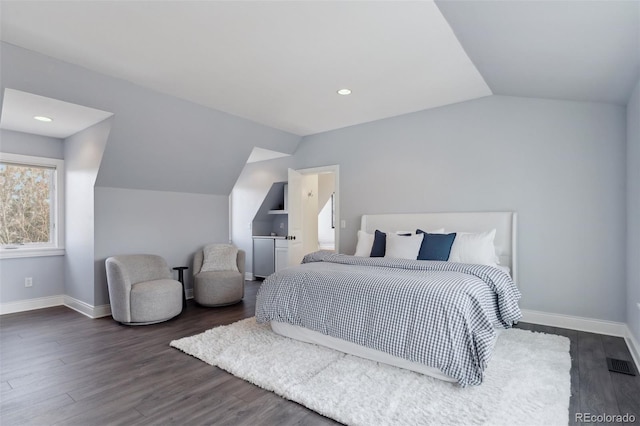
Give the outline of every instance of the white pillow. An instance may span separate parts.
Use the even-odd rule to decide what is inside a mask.
[[[357,245],[356,250],[354,256],[366,257],[370,257],[371,251],[375,236],[364,231],[358,229],[357,236],[358,240],[357,241]]]
[[[371,252],[373,244],[375,238],[375,234],[370,234],[362,230],[358,230],[357,235],[357,244],[354,256],[365,257],[370,257]],[[426,231],[429,233],[433,233],[444,234],[445,232],[444,228],[442,228],[432,231]],[[414,235],[414,232],[410,231],[398,231],[394,234],[409,234]],[[387,235],[392,234],[387,232],[386,232]]]
[[[416,234],[408,236],[403,236],[391,233],[387,233],[386,240],[386,248],[384,257],[388,257],[410,259],[417,259],[421,245],[423,240],[424,234]]]
[[[450,255],[448,260],[451,262],[497,266],[494,242],[496,229],[490,231],[479,233],[471,233],[457,232],[453,243],[451,249]]]
[[[506,273],[507,275],[511,276],[510,269],[509,267],[500,265],[499,264],[495,267],[498,269]]]
[[[237,265],[237,258],[238,248],[230,244],[209,244],[203,249],[204,255],[204,260],[200,272],[217,271],[239,271]]]

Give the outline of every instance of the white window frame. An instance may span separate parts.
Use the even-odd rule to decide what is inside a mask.
[[[52,221],[53,231],[51,236],[52,242],[47,244],[28,244],[14,248],[9,249],[0,245],[0,259],[30,257],[52,256],[65,255],[64,245],[65,227],[64,207],[65,203],[64,198],[64,160],[52,158],[40,157],[6,153],[0,151],[0,162],[14,163],[19,165],[55,168],[54,179],[55,190],[54,195],[55,199],[52,214]]]

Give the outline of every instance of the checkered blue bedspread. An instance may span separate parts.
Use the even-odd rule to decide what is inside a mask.
[[[462,264],[449,262],[357,257],[326,252],[316,252],[306,256],[301,265],[284,269],[270,276],[263,283],[257,295],[256,318],[260,324],[274,320],[303,327],[415,362],[419,362],[438,369],[457,380],[461,386],[480,384],[495,341],[496,333],[495,327],[509,327],[522,317],[517,303],[521,293],[507,274],[489,266]]]

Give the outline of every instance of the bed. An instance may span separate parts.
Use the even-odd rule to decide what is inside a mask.
[[[481,384],[484,370],[489,362],[494,344],[500,330],[510,327],[520,319],[521,315],[518,305],[520,294],[515,284],[517,277],[516,234],[516,214],[512,212],[484,212],[480,213],[440,213],[363,215],[359,237],[383,230],[388,237],[387,257],[354,256],[320,251],[306,255],[302,264],[282,270],[268,277],[263,283],[257,295],[256,320],[260,323],[269,322],[274,332],[292,338],[329,347],[350,354],[411,370],[465,386]],[[471,237],[492,230],[496,264],[481,264],[434,260],[416,260],[388,256],[392,241],[406,241],[418,239],[415,234],[405,237],[406,233],[415,233],[416,229],[424,230],[430,236],[454,231]],[[403,235],[404,240],[397,240],[396,234]]]

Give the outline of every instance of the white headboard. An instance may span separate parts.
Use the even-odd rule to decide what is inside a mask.
[[[387,232],[408,231],[414,232],[419,228],[425,231],[443,228],[448,232],[481,232],[496,229],[495,243],[497,255],[500,259],[500,264],[510,268],[513,280],[517,283],[517,266],[516,237],[517,213],[513,212],[455,212],[451,213],[428,213],[363,215],[361,221],[361,230],[372,234],[376,229]]]

